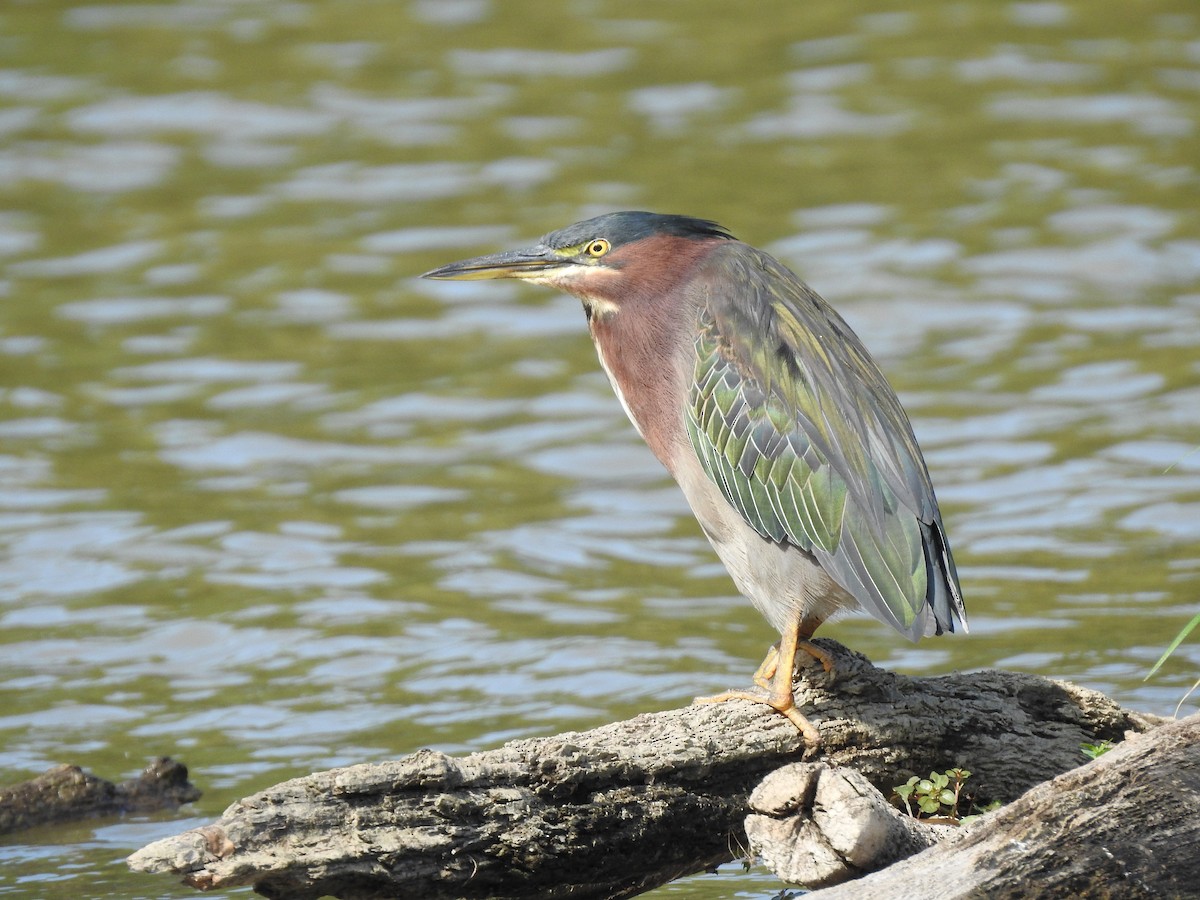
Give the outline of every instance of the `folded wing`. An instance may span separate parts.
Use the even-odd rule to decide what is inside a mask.
[[[913,639],[967,625],[960,590],[929,476],[907,418],[888,382],[854,333],[830,306],[772,257],[739,243],[713,253],[705,264],[727,269],[716,282],[739,284],[743,295],[710,294],[702,313],[696,347],[695,377],[687,409],[688,435],[706,473],[750,526],[766,539],[804,549],[868,611]]]

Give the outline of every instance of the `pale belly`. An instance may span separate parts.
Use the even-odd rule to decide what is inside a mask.
[[[673,460],[672,471],[702,528],[737,587],[781,634],[797,617],[822,621],[858,608],[858,602],[825,572],[812,555],[794,546],[774,542],[759,535],[725,499],[720,490],[706,475],[688,447]]]

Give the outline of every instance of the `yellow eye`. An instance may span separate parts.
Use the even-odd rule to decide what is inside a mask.
[[[603,256],[610,250],[610,242],[604,239],[595,239],[588,244],[585,249],[586,254],[593,258],[598,258]]]

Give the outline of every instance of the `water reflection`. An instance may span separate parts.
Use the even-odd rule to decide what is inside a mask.
[[[8,67],[0,72],[0,367],[0,775],[13,782],[63,760],[113,776],[140,769],[142,752],[183,756],[207,791],[197,823],[239,796],[297,773],[434,746],[452,752],[606,721],[742,683],[773,636],[727,581],[672,484],[629,427],[597,368],[576,301],[506,285],[428,284],[411,277],[447,259],[508,246],[614,205],[709,215],[782,257],[843,311],[885,366],[912,414],[946,513],[972,611],[972,636],[908,646],[867,620],[847,620],[829,631],[885,665],[919,673],[998,665],[1076,679],[1140,708],[1169,713],[1200,666],[1200,643],[1188,641],[1150,685],[1140,679],[1195,608],[1200,571],[1200,230],[1195,205],[1199,22],[1192,10],[1154,1],[1136,21],[1065,3],[1012,3],[858,15],[846,9],[590,8],[574,23],[550,23],[528,4],[421,0],[408,4],[33,4],[4,11]],[[191,895],[115,871],[116,855],[195,822],[92,823],[1,848],[0,890],[17,897],[74,896],[83,878],[123,896]],[[779,886],[741,870],[676,883],[662,893],[768,898]]]

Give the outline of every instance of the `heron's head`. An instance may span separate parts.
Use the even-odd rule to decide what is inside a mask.
[[[732,235],[714,222],[695,218],[638,211],[625,211],[598,216],[547,234],[530,247],[453,262],[424,274],[424,278],[463,280],[510,278],[556,287],[582,299],[589,315],[616,313],[631,298],[679,289],[681,278],[714,242],[732,239]]]

